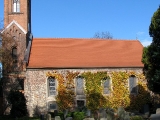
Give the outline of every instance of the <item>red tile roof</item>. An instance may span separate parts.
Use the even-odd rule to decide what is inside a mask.
[[[141,63],[142,51],[143,47],[141,43],[137,40],[113,40],[91,39],[86,39],[64,38],[34,38],[32,42],[32,44],[29,61],[28,68],[87,68],[108,67],[143,67],[143,64]]]

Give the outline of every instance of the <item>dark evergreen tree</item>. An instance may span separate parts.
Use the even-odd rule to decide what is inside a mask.
[[[23,93],[19,92],[20,91],[11,90],[8,96],[8,101],[12,106],[10,113],[13,118],[21,117],[26,116],[28,115],[26,103],[26,100]]]
[[[144,48],[143,50],[143,54],[142,61],[144,64],[144,73],[146,77],[148,84],[148,88],[152,91],[158,93],[160,93],[160,6],[155,13],[154,13],[152,18],[151,21],[149,28],[149,33],[152,38],[152,42],[149,46]]]

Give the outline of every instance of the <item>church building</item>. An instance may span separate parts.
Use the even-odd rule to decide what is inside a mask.
[[[17,60],[16,65],[13,64],[14,69],[8,73],[10,78],[14,78],[16,73],[17,69],[20,70],[17,76],[21,81],[23,85],[21,87],[24,94],[27,100],[27,107],[29,116],[34,116],[35,114],[44,113],[50,112],[65,107],[59,105],[62,103],[69,107],[74,107],[89,106],[89,103],[87,95],[90,94],[88,88],[87,84],[92,84],[90,90],[95,92],[97,88],[93,87],[96,83],[96,77],[91,78],[89,75],[95,75],[100,73],[104,75],[105,72],[106,77],[102,78],[101,85],[99,90],[106,99],[114,101],[116,86],[119,87],[123,82],[125,87],[121,87],[124,89],[125,93],[119,91],[121,94],[120,99],[123,94],[136,96],[139,92],[137,91],[139,90],[138,86],[145,83],[145,78],[143,75],[143,65],[141,61],[142,57],[143,47],[139,40],[134,40],[101,39],[79,38],[35,38],[32,36],[31,25],[31,0],[4,0],[4,29],[1,33],[11,37],[15,42],[14,46],[10,45],[12,56],[18,56]],[[121,102],[125,106],[129,106],[130,102],[129,98],[122,97]],[[64,91],[64,96],[62,100],[60,96],[63,89]],[[73,98],[72,101],[65,102],[71,98]],[[71,96],[68,91],[73,92]],[[114,83],[120,80],[120,83]],[[67,94],[70,97],[66,99]],[[91,83],[87,82],[92,79]],[[120,79],[125,75],[124,79]],[[64,98],[66,101],[63,102]]]

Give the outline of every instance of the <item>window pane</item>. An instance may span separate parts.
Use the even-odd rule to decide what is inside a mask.
[[[49,85],[51,86],[55,86],[55,83],[50,82]]]
[[[56,104],[50,104],[50,109],[56,109]]]
[[[79,77],[78,79],[77,77],[77,87],[78,89],[82,89],[83,87],[83,79]]]
[[[12,51],[12,57],[17,57],[17,48],[13,48]]]
[[[56,91],[54,90],[50,90],[50,96],[52,96],[56,95]]]
[[[20,5],[21,4],[17,3],[17,12],[20,12]]]
[[[48,79],[49,85],[48,83],[49,87],[49,95],[56,95],[56,87],[55,78],[51,77],[50,77]]]
[[[13,12],[16,12],[16,3],[13,3]]]
[[[110,92],[109,88],[110,90],[110,81],[111,80],[107,79],[105,80],[103,85],[104,89],[103,93],[105,94],[109,94]]]
[[[85,106],[85,104],[84,100],[77,100],[77,107],[80,107],[78,108],[83,107]]]
[[[83,84],[84,86],[83,79],[82,77],[77,77],[76,82],[76,94],[79,95],[83,95],[84,93],[84,91]]]
[[[135,76],[131,76],[129,79],[129,87],[130,93],[137,93],[137,84],[136,77]]]
[[[13,0],[13,12],[20,12],[20,4],[19,0]]]

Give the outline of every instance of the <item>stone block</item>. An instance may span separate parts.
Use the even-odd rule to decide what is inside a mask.
[[[69,117],[65,118],[65,120],[73,120],[73,118],[72,117]]]
[[[61,120],[60,116],[55,116],[55,120]]]
[[[160,120],[160,114],[151,114],[150,119],[151,120]]]
[[[68,109],[67,109],[65,110],[64,110],[63,114],[64,112],[64,117],[65,119],[68,113]]]
[[[84,118],[86,119],[82,119],[85,120],[94,120],[94,118]]]
[[[47,114],[46,116],[46,120],[51,120],[51,114]]]
[[[100,120],[107,120],[107,118],[100,118]]]
[[[106,110],[104,109],[100,109],[99,112],[99,117],[102,118],[106,118],[107,116]]]
[[[156,110],[156,114],[160,114],[160,108],[157,108]]]
[[[86,115],[88,117],[92,116],[91,115],[91,110],[88,110],[87,108]]]

